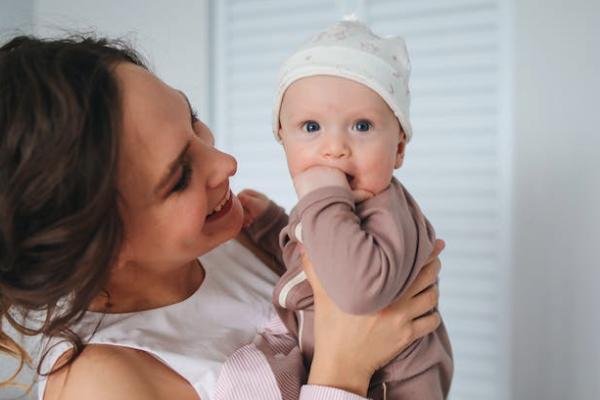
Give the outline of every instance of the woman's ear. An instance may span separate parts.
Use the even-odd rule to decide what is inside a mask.
[[[394,166],[395,170],[401,167],[403,163],[404,159],[406,142],[406,136],[403,130],[400,134],[401,136],[400,140],[397,146],[396,160]]]

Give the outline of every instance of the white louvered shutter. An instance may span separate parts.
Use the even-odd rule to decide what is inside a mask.
[[[455,374],[451,394],[452,399],[503,400],[509,398],[509,300],[508,271],[509,167],[510,161],[507,134],[505,127],[507,74],[504,0],[495,0],[309,1],[228,0],[214,2],[214,99],[213,125],[219,145],[238,159],[240,167],[233,184],[236,189],[251,187],[266,193],[289,210],[295,199],[282,148],[273,138],[270,126],[272,103],[278,69],[284,59],[308,37],[342,17],[342,12],[354,9],[380,35],[401,35],[405,37],[412,62],[411,92],[412,97],[411,118],[415,135],[407,148],[405,164],[396,174],[415,197],[447,246],[443,258],[441,311],[450,335],[455,357]]]

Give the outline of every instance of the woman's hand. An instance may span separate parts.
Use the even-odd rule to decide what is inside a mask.
[[[406,290],[393,304],[373,315],[352,315],[344,313],[328,297],[315,274],[312,265],[305,255],[304,260],[304,268],[313,289],[315,305],[315,349],[308,382],[310,384],[334,387],[361,395],[366,395],[370,379],[374,372],[389,362],[412,342],[434,331],[440,323],[440,317],[435,308],[438,302],[439,292],[436,284],[441,265],[438,257],[444,247],[444,241],[437,240],[433,251],[427,263],[411,285]]]

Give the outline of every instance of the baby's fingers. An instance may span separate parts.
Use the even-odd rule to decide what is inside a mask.
[[[357,204],[374,196],[371,192],[365,190],[357,189],[358,190],[353,190],[352,193],[354,200]]]
[[[251,197],[247,190],[245,190],[238,193],[237,196],[240,201],[240,202],[242,205],[243,206],[248,202]]]
[[[260,192],[257,191],[252,189],[243,189],[238,195],[238,196],[243,195],[241,196],[252,197],[265,197],[265,195]]]
[[[252,224],[254,220],[250,213],[246,212],[244,213],[243,226],[245,228],[247,228]]]

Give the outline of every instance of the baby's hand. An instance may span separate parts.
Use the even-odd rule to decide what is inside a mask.
[[[350,189],[346,175],[344,172],[336,168],[321,166],[313,166],[293,177],[294,186],[299,199],[318,188],[330,186],[338,186]]]
[[[375,195],[369,191],[360,189],[356,189],[351,191],[355,202],[360,203],[371,198]]]
[[[246,228],[250,226],[255,220],[267,210],[270,201],[268,197],[261,193],[250,189],[244,189],[237,195],[244,210],[244,217],[243,226]]]

